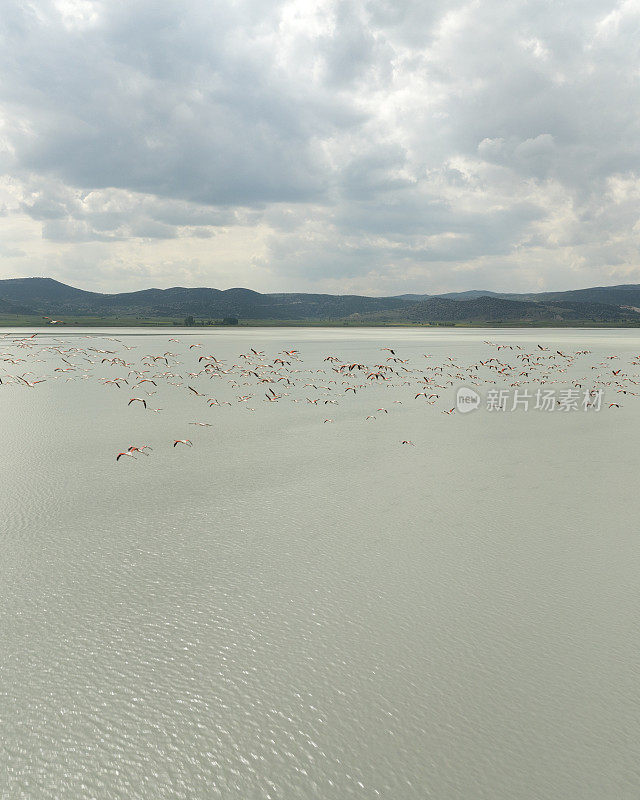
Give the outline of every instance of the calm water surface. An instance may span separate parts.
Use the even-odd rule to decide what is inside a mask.
[[[0,407],[3,449],[0,512],[0,797],[4,799],[148,798],[154,800],[191,798],[262,799],[623,800],[640,797],[640,616],[639,429],[640,334],[634,331],[344,330],[303,329],[42,331],[26,344],[24,329],[0,332]],[[478,391],[534,380],[518,355],[540,355],[548,366],[546,387],[599,384],[606,390],[602,411],[440,413],[453,407],[456,387],[476,383]],[[377,363],[395,368],[386,381],[365,378]],[[115,460],[119,451],[149,443],[149,454]],[[425,374],[435,403],[414,397]],[[492,357],[511,366],[506,374],[481,364]],[[334,372],[332,366],[362,363],[369,369]],[[135,370],[154,381],[135,387]],[[105,384],[121,376],[130,384]]]

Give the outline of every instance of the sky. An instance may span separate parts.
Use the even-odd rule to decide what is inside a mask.
[[[0,16],[0,278],[47,276],[89,290],[111,292],[170,286],[246,287],[265,292],[298,291],[384,295],[468,290],[535,291],[640,282],[640,1],[538,0],[516,2],[437,0],[3,0]]]

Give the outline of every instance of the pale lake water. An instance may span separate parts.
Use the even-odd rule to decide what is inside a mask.
[[[631,330],[184,329],[95,331],[46,328],[25,342],[32,330],[0,331],[2,470],[0,490],[0,799],[140,799],[312,800],[636,800],[640,795],[640,396],[640,332]],[[602,409],[487,411],[483,397],[488,389],[540,388],[604,388]],[[460,385],[476,387],[484,401],[473,414],[449,413]],[[104,382],[135,370],[157,383],[115,385]],[[154,449],[115,461],[119,452],[144,443]],[[414,397],[426,387],[438,398]],[[365,377],[378,370],[387,380]]]

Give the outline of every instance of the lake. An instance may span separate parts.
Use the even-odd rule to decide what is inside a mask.
[[[601,800],[639,797],[637,744],[640,739],[640,527],[639,520],[640,332],[634,330],[344,329],[53,329],[0,331],[0,361],[3,467],[0,488],[0,798],[42,798],[224,798],[228,800],[424,800]],[[479,396],[471,414],[456,403],[462,386]]]

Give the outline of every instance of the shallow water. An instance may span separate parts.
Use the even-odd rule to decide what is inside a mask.
[[[640,632],[638,490],[640,398],[617,390],[635,391],[640,335],[632,330],[363,330],[273,329],[43,331],[27,343],[25,330],[0,332],[0,406],[3,434],[0,548],[0,794],[1,798],[327,798],[426,798],[506,800],[636,798],[640,789],[638,770]],[[524,352],[563,355],[544,386],[603,384],[603,410],[440,413],[455,406],[455,389],[480,376],[504,387],[527,378],[463,369],[493,357],[512,363]],[[387,382],[330,370],[340,363],[384,364],[387,346],[401,359]],[[414,396],[421,375],[443,385],[433,406]],[[136,368],[158,383],[118,388],[104,380],[127,375]],[[273,375],[274,358],[292,362],[275,368],[291,382],[263,383],[231,365]],[[232,372],[199,375],[199,356],[212,354]],[[424,365],[442,365],[465,379],[441,380]],[[115,460],[117,453],[146,443],[150,454]],[[142,358],[170,352],[166,363]],[[129,365],[101,363],[114,356]],[[267,403],[269,389],[283,396]]]

